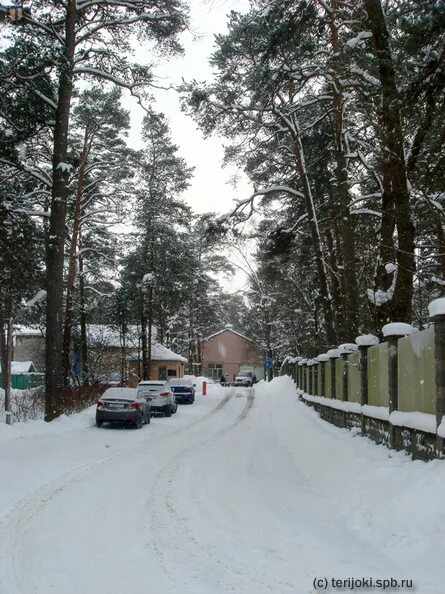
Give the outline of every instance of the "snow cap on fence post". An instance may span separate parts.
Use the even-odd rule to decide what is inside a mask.
[[[336,400],[336,359],[341,356],[341,352],[337,349],[331,349],[327,351],[327,355],[331,361],[330,366],[331,364],[331,397]]]
[[[318,395],[325,397],[326,395],[325,374],[325,366],[326,362],[329,362],[329,357],[325,353],[318,355],[316,358],[320,365],[320,375],[321,379],[320,394]]]
[[[403,322],[393,322],[383,326],[382,331],[384,337],[388,343],[388,375],[389,397],[389,414],[398,409],[398,340],[402,337],[413,333],[416,330],[410,324]],[[398,450],[397,436],[399,431],[394,425],[390,424],[389,428],[390,436],[390,447]]]
[[[379,344],[379,338],[373,334],[359,335],[355,340],[360,353],[360,403],[362,407],[368,404],[368,349],[372,346]],[[366,434],[365,416],[362,414],[361,431],[362,435]]]
[[[350,343],[345,343],[338,346],[338,350],[339,350],[342,356],[349,354],[358,350],[358,346],[356,344]]]
[[[445,297],[433,300],[428,307],[430,319],[434,324],[435,358],[436,403],[436,423],[437,427],[436,450],[436,457],[444,458],[445,431],[444,430],[445,404]]]

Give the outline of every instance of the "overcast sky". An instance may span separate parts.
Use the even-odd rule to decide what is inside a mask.
[[[174,142],[180,147],[180,153],[186,160],[188,164],[195,167],[194,179],[191,186],[184,196],[195,212],[227,212],[233,205],[233,199],[247,197],[250,192],[250,187],[245,176],[235,168],[222,168],[223,150],[224,139],[214,137],[205,140],[193,120],[181,112],[177,94],[173,91],[157,91],[156,96],[157,104],[156,109],[165,113],[169,118]],[[179,84],[184,79],[210,80],[213,72],[207,61],[213,50],[214,34],[226,32],[227,15],[232,9],[244,13],[249,7],[249,0],[190,0],[191,14],[191,31],[184,34],[181,40],[185,50],[184,56],[159,65],[155,72],[162,78],[162,85]],[[138,132],[143,115],[142,109],[135,104],[132,110],[132,126],[131,143],[135,146],[141,146]],[[137,61],[146,61],[146,49],[136,53]],[[239,179],[236,189],[229,182],[235,176]]]

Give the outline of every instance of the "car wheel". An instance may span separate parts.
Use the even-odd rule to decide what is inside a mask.
[[[96,421],[96,427],[101,428],[103,425],[103,421]]]
[[[136,428],[138,429],[142,429],[143,425],[143,417],[141,417],[136,423]]]
[[[178,407],[178,405],[176,404],[172,412],[174,415],[177,411]]]
[[[151,421],[151,411],[148,415],[146,422],[148,425]]]
[[[172,413],[172,409],[173,408],[169,407],[165,409],[164,413],[166,417],[171,417]]]

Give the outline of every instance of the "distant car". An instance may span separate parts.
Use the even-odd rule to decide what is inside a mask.
[[[195,399],[195,388],[193,384],[193,380],[188,378],[176,378],[170,380],[169,383],[170,388],[174,394],[177,403],[193,403]]]
[[[158,413],[162,413],[167,417],[169,417],[177,411],[177,405],[175,395],[166,381],[160,380],[147,380],[139,383],[137,388],[138,392],[142,397],[146,398],[149,402],[152,414]]]
[[[106,390],[97,403],[96,412],[96,426],[101,427],[104,422],[134,423],[140,430],[144,423],[150,423],[151,411],[150,403],[144,398],[139,395],[137,389],[133,388],[111,387]]]
[[[240,371],[235,377],[234,384],[237,386],[252,386],[254,382],[253,372],[249,371]]]

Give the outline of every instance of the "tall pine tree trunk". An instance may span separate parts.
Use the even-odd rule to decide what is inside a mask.
[[[59,84],[53,150],[52,177],[52,198],[46,258],[47,272],[46,355],[45,416],[45,421],[51,421],[62,413],[63,409],[63,302],[63,276],[66,209],[68,190],[69,170],[65,167],[67,154],[69,118],[73,88],[73,66],[75,47],[75,27],[77,18],[76,0],[68,0],[66,17],[65,45],[63,54]]]
[[[84,145],[80,159],[79,171],[76,192],[74,212],[74,218],[70,246],[68,266],[68,272],[66,284],[65,313],[63,339],[63,376],[65,385],[68,385],[70,374],[70,355],[71,339],[73,320],[73,292],[77,269],[78,243],[80,231],[81,207],[84,189],[85,171],[87,161],[88,149],[88,133],[86,129],[85,134]]]
[[[80,311],[80,333],[81,347],[80,351],[81,355],[81,371],[82,385],[85,386],[89,385],[90,381],[90,376],[88,356],[87,318],[85,292],[85,283],[84,276],[83,257],[81,253],[79,255],[79,289]],[[82,246],[81,234],[79,231],[79,245],[80,251]]]
[[[332,67],[333,115],[334,120],[336,196],[335,195],[337,223],[339,229],[341,241],[337,248],[341,250],[341,256],[342,266],[341,271],[343,292],[341,308],[341,322],[338,327],[339,339],[347,341],[356,335],[358,328],[358,289],[355,258],[355,244],[349,208],[350,198],[346,155],[347,151],[344,132],[344,97],[343,97],[339,63],[340,51],[337,17],[338,0],[332,0],[330,19],[331,42],[333,54]]]
[[[379,75],[382,91],[382,101],[381,114],[382,122],[381,139],[384,177],[386,177],[385,185],[390,193],[394,207],[394,213],[397,231],[396,259],[397,263],[397,277],[391,305],[391,316],[393,321],[404,321],[410,323],[412,319],[412,309],[413,279],[415,267],[414,252],[414,228],[411,218],[410,203],[403,145],[403,136],[401,122],[399,99],[390,44],[390,37],[386,25],[384,12],[380,0],[363,0],[373,37],[374,49],[379,67]]]

